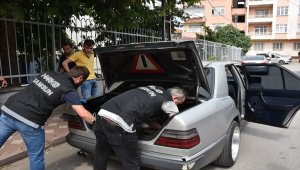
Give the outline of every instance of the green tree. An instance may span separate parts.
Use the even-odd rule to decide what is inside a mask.
[[[177,8],[175,4],[185,3],[192,6],[195,3],[200,2],[200,0],[161,0],[162,4],[165,4],[163,8],[156,6],[156,0],[99,0],[95,1],[87,0],[74,0],[70,1],[44,0],[2,0],[0,3],[0,17],[17,18],[23,20],[33,16],[37,16],[41,18],[50,17],[54,17],[62,21],[66,24],[69,24],[71,17],[76,16],[77,17],[87,15],[93,17],[98,24],[104,24],[108,27],[119,28],[124,28],[140,27],[150,29],[161,29],[161,17],[165,14],[172,22],[172,26],[176,26],[176,21],[172,20],[174,16],[183,17],[183,11]]]
[[[216,40],[217,42],[225,44],[242,48],[243,55],[244,54],[245,54],[250,50],[251,46],[251,40],[249,36],[247,36],[239,31],[237,28],[230,24],[223,27],[217,27],[215,37],[216,35]]]
[[[250,50],[251,46],[251,41],[250,37],[240,32],[237,28],[230,24],[223,27],[219,26],[220,27],[216,27],[215,31],[213,31],[208,27],[204,25],[205,37],[205,39],[211,41],[220,43],[232,46],[236,46],[237,47],[242,48],[242,53],[245,54]],[[204,39],[204,35],[200,34],[196,34],[197,38],[202,39]]]
[[[203,24],[201,25],[204,31],[204,36],[203,34],[199,34],[197,33],[196,35],[197,39],[204,39],[210,41],[216,41],[215,34],[215,33],[210,27],[205,25],[206,24]]]
[[[162,17],[165,16],[166,20],[171,21],[171,26],[172,30],[181,23],[175,21],[174,16],[183,17],[183,10],[176,8],[177,0],[160,0],[164,6],[156,6],[156,0],[96,0],[98,1],[84,0],[61,1],[55,0],[0,0],[0,18],[9,18],[14,19],[41,22],[55,22],[67,26],[71,25],[71,18],[74,16],[78,18],[86,15],[94,18],[95,24],[98,29],[112,28],[118,31],[124,28],[138,28],[151,29],[159,31],[162,30]],[[24,28],[20,25],[15,25],[14,22],[6,22],[0,19],[0,35],[4,40],[8,39],[9,43],[2,43],[0,46],[0,52],[3,74],[5,75],[10,74],[14,75],[19,74],[18,69],[18,60],[22,57],[25,62],[37,61],[44,62],[39,65],[45,65],[44,69],[52,70],[53,60],[48,60],[48,58],[54,58],[52,49],[52,45],[50,32],[48,29],[46,35],[41,33],[38,27]],[[64,30],[55,30],[55,35],[61,35],[61,37],[56,37],[56,41],[60,40],[62,42],[70,41]],[[190,5],[201,1],[197,0],[182,0],[177,3],[186,3]],[[104,37],[108,39],[115,40],[114,37]],[[38,71],[43,71],[43,68],[38,68]],[[26,37],[19,37],[24,33]],[[59,43],[55,42],[56,46],[59,47]],[[18,82],[17,79],[13,79],[14,82]],[[18,40],[25,38],[22,42]],[[38,48],[43,46],[43,50]],[[86,29],[89,30],[89,24]],[[14,32],[17,32],[16,37]],[[41,58],[41,56],[46,58]]]

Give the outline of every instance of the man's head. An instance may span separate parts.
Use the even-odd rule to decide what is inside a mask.
[[[73,45],[70,43],[65,43],[63,46],[64,55],[68,56],[70,53],[71,55],[71,53],[73,50]]]
[[[87,39],[84,41],[83,48],[83,52],[88,56],[90,56],[92,54],[95,43],[93,40]]]
[[[174,87],[167,90],[170,92],[173,101],[176,105],[181,104],[185,101],[185,91],[183,89],[176,87]]]
[[[79,86],[80,85],[86,80],[90,73],[88,69],[84,66],[77,66],[73,67],[70,71],[69,73],[68,71],[69,76],[73,78],[75,84]]]
[[[162,105],[162,110],[170,117],[179,112],[179,110],[177,106],[178,104],[182,104],[185,100],[185,94],[184,90],[177,87],[173,87],[173,88],[168,89],[172,97],[172,101],[165,101]]]

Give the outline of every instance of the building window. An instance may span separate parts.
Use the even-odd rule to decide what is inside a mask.
[[[281,43],[273,43],[273,50],[276,51],[274,50],[278,51],[281,51],[283,47],[283,44]]]
[[[277,10],[277,15],[288,15],[288,6],[283,6],[285,7],[278,7]]]
[[[268,10],[266,9],[261,9],[259,10],[255,10],[255,17],[267,17],[268,15]]]
[[[287,24],[277,24],[276,27],[276,33],[287,33]]]
[[[211,28],[214,32],[217,27],[222,27],[226,24],[222,23],[213,23],[211,27]]]
[[[266,35],[267,33],[267,26],[255,26],[254,31],[256,36],[257,35]]]
[[[297,32],[300,32],[300,24],[298,24],[297,28]]]
[[[225,11],[225,7],[215,7],[214,9],[213,7],[212,14],[216,16],[224,15]]]
[[[189,32],[198,32],[198,34],[201,30],[201,25],[197,24],[199,25],[196,24],[194,25],[189,25]]]
[[[258,51],[262,51],[264,48],[264,43],[258,42],[256,43],[254,43],[254,50]]]
[[[295,42],[294,45],[294,50],[300,50],[300,42]]]

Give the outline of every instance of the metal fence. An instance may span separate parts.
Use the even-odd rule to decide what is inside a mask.
[[[57,24],[53,19],[49,22],[19,21],[11,19],[0,18],[0,35],[2,42],[0,45],[0,74],[4,76],[12,85],[16,86],[29,83],[34,79],[36,75],[44,71],[53,70],[57,70],[58,61],[61,55],[61,49],[64,41],[69,40],[75,45],[75,50],[81,49],[82,42],[85,39],[94,39],[97,47],[132,43],[161,41],[162,37],[160,32],[138,28],[139,29],[129,29],[115,30],[97,26],[92,20],[88,18],[74,19],[68,27],[61,23]],[[212,42],[201,40],[195,40],[200,56],[202,56],[202,60],[232,60],[236,61],[240,60],[241,54],[241,49]],[[100,64],[95,59],[95,69],[96,73],[101,73]]]
[[[187,38],[186,37],[181,40],[191,40],[195,41],[196,46],[200,56],[203,61],[234,61],[238,62],[242,60],[242,48],[234,47],[236,46],[231,46],[219,43],[208,41],[200,39],[197,39]]]
[[[139,28],[135,29],[123,29],[115,30],[106,28],[102,26],[101,27],[94,24],[93,20],[88,18],[74,19],[73,18],[71,26],[66,26],[61,23],[56,23],[53,18],[49,23],[30,21],[19,21],[12,19],[0,18],[0,36],[2,41],[0,45],[0,74],[4,76],[13,85],[17,85],[30,83],[34,78],[35,76],[43,71],[53,70],[57,70],[58,61],[62,52],[61,49],[66,40],[71,41],[75,46],[75,51],[80,50],[84,39],[95,39],[96,47],[143,42],[161,41],[162,37],[160,31],[148,30]],[[100,65],[96,62],[95,69],[99,72]]]

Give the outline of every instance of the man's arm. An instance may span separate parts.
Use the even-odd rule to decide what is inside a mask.
[[[82,106],[84,105],[72,105],[72,107],[74,110],[82,119],[90,124],[93,124],[94,120],[95,122],[95,117],[87,110]]]
[[[73,61],[68,58],[62,62],[62,65],[65,71],[68,72],[70,71],[68,64]]]
[[[91,124],[95,121],[95,117],[89,111],[85,109],[81,103],[80,99],[76,91],[71,91],[69,92],[63,96],[63,100],[66,102],[70,104],[73,109],[77,114],[78,115],[85,121]]]

